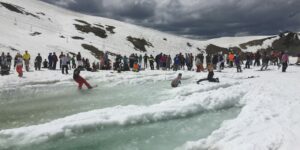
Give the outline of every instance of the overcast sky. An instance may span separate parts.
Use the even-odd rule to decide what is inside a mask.
[[[281,31],[300,31],[300,0],[42,0],[74,11],[75,11],[119,20],[147,27],[153,28],[158,30],[175,34],[197,38],[210,38],[226,36],[262,35],[270,35],[277,34]]]

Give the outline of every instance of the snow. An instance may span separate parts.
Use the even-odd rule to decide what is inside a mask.
[[[285,74],[272,71],[264,73],[261,77],[253,80],[251,84],[255,84],[240,101],[244,106],[242,111],[236,119],[224,122],[221,128],[211,134],[208,138],[193,142],[188,142],[182,147],[177,149],[208,149],[237,150],[257,150],[266,149],[295,150],[300,147],[299,141],[300,139],[300,126],[299,107],[300,103],[299,98],[299,68],[290,67],[292,68],[289,72]]]
[[[164,92],[175,96],[164,101],[149,105],[145,104],[139,105],[135,104],[109,107],[87,111],[58,118],[44,123],[0,130],[0,150],[30,144],[37,144],[65,137],[69,137],[84,131],[105,126],[131,126],[139,124],[147,124],[194,115],[198,115],[208,111],[216,111],[233,107],[243,107],[241,112],[235,119],[224,121],[221,127],[205,138],[194,141],[188,141],[183,145],[178,145],[178,149],[188,149],[257,150],[272,149],[287,150],[297,150],[300,146],[300,109],[299,76],[300,68],[296,66],[290,66],[287,73],[282,73],[272,66],[270,71],[261,72],[256,68],[237,74],[235,69],[227,69],[221,73],[215,73],[222,83],[216,84],[204,82],[199,85],[195,84],[195,80],[206,77],[206,73],[198,74],[194,72],[181,71],[184,81],[181,87],[173,89],[166,89]],[[138,53],[129,42],[125,40],[127,36],[144,37],[156,46],[148,49],[148,54],[166,53],[174,55],[180,52],[198,53],[197,47],[202,49],[211,44],[223,47],[232,47],[253,40],[266,38],[268,36],[238,37],[227,37],[203,41],[198,41],[159,32],[154,30],[136,26],[105,18],[84,15],[66,10],[35,0],[0,0],[2,2],[12,3],[24,7],[28,11],[34,13],[43,11],[46,15],[38,19],[30,16],[26,16],[12,12],[0,6],[0,45],[1,51],[10,52],[14,55],[17,51],[11,51],[11,48],[19,49],[21,53],[28,49],[33,57],[40,52],[44,58],[50,52],[81,52],[83,56],[92,60],[96,60],[89,52],[83,49],[80,45],[84,43],[92,44],[100,49],[120,54]],[[76,88],[71,75],[63,75],[58,71],[43,70],[24,74],[25,78],[18,78],[14,70],[12,75],[0,77],[0,93],[6,90],[10,90],[39,87],[66,85]],[[98,83],[109,83],[110,87],[121,86],[127,84],[133,86],[149,82],[158,83],[164,81],[170,81],[175,78],[178,72],[169,71],[153,71],[148,70],[137,73],[130,72],[118,74],[110,71],[103,71],[95,73],[82,72],[82,76]],[[84,34],[76,31],[73,25],[75,23],[74,19],[79,19],[94,23],[116,26],[116,34],[109,35],[107,39],[96,38],[93,34]],[[264,41],[262,46],[247,47],[246,51],[254,52],[258,49],[269,47],[278,37]],[[72,36],[85,37],[84,41],[72,40]],[[36,31],[43,33],[38,36],[30,36],[29,34]],[[188,48],[187,42],[191,43],[194,47]],[[60,38],[61,34],[67,38]],[[252,75],[257,78],[250,78]],[[167,37],[167,41],[162,40]]]
[[[241,112],[236,119],[223,122],[220,129],[213,132],[209,137],[193,142],[188,142],[184,145],[177,148],[180,149],[226,149],[230,150],[239,149],[247,150],[260,149],[296,149],[300,146],[298,142],[300,139],[300,129],[299,125],[300,121],[298,108],[300,104],[298,91],[300,85],[298,84],[300,68],[293,66],[289,67],[287,73],[282,73],[275,68],[271,66],[269,71],[264,72],[256,71],[258,68],[247,70],[240,74],[236,73],[234,69],[227,69],[222,73],[216,73],[216,76],[220,78],[221,83],[217,84],[205,82],[200,85],[195,84],[196,80],[207,75],[193,72],[182,71],[185,81],[181,87],[164,91],[176,97],[156,104],[146,105],[129,105],[109,107],[76,114],[41,124],[10,129],[0,130],[0,147],[8,148],[12,146],[42,143],[51,140],[71,136],[92,129],[108,126],[130,126],[138,124],[147,124],[160,121],[179,118],[202,113],[206,111],[216,111],[233,107],[243,107]],[[111,86],[118,86],[124,84],[143,84],[147,82],[158,82],[166,80],[171,81],[177,74],[177,72],[153,71],[148,70],[138,73],[131,72],[119,74],[108,71],[103,71],[95,73],[83,72],[83,75],[90,80],[101,82],[109,82]],[[71,76],[62,75],[58,72],[45,70],[40,72],[33,72],[25,73],[25,78],[18,79],[16,75],[6,76],[0,79],[3,89],[20,87],[25,88],[37,86],[46,86],[54,84],[71,84],[75,85],[72,80]],[[253,76],[257,78],[247,78]]]
[[[82,48],[81,44],[87,44],[92,45],[103,51],[107,51],[118,54],[127,55],[134,53],[140,54],[140,51],[136,51],[131,43],[125,39],[129,36],[145,39],[152,43],[155,47],[146,47],[148,54],[157,54],[162,52],[173,56],[179,53],[199,53],[198,48],[203,50],[210,44],[212,44],[226,48],[235,46],[240,47],[238,45],[252,40],[265,38],[269,36],[228,37],[226,37],[204,41],[199,41],[160,32],[155,30],[137,26],[110,19],[99,17],[86,15],[59,8],[43,2],[35,0],[2,0],[0,1],[23,7],[25,11],[38,15],[40,19],[30,16],[16,13],[6,9],[5,7],[0,7],[0,30],[1,34],[0,39],[0,47],[2,47],[4,52],[11,52],[14,56],[17,51],[11,51],[10,47],[14,48],[22,53],[27,49],[31,55],[35,56],[40,52],[45,58],[49,52],[54,52],[58,53],[63,52],[71,52],[76,53],[80,51],[84,57],[86,57],[93,61],[97,60],[89,51]],[[75,19],[86,21],[92,24],[110,25],[116,27],[115,34],[108,33],[108,37],[106,39],[100,38],[91,33],[87,34],[80,32],[75,29],[74,24],[81,24],[75,21]],[[78,40],[72,39],[73,36],[77,36],[85,38],[84,40]],[[34,36],[29,35],[34,32],[39,32],[43,34]],[[187,43],[192,44],[192,47],[187,46]],[[41,12],[46,15],[36,14]],[[250,50],[257,48],[260,47],[254,47]],[[61,38],[60,36],[64,36],[66,38]]]
[[[268,49],[266,48],[272,47],[273,42],[280,39],[280,37],[278,36],[275,37],[270,39],[265,40],[262,45],[252,46],[247,46],[247,48],[242,50],[244,50],[244,51],[248,52],[252,52],[254,53],[258,51],[256,50],[264,49]]]

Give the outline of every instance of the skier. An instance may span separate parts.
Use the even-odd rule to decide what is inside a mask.
[[[93,88],[85,79],[80,76],[81,67],[79,65],[74,71],[73,75],[73,79],[78,83],[78,88],[81,89],[82,89],[83,84],[84,84],[89,88],[87,89],[92,89]]]
[[[24,53],[23,58],[25,63],[26,71],[29,72],[30,56],[31,57],[29,53],[27,52],[29,51],[25,51],[25,55]]]
[[[178,87],[179,83],[180,85],[181,83],[182,74],[180,72],[177,77],[171,82],[171,86],[174,88]]]
[[[212,64],[209,64],[208,67],[208,77],[203,79],[198,80],[197,83],[198,84],[203,81],[209,80],[207,81],[211,82],[219,82],[219,78],[213,78],[214,74],[214,73],[213,69],[214,71]]]

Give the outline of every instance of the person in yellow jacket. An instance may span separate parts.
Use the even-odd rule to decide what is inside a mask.
[[[30,56],[31,55],[27,52],[29,51],[25,51],[25,54],[23,55],[23,59],[25,63],[25,67],[27,72],[29,72]]]

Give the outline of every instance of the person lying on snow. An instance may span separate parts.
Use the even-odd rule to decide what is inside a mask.
[[[182,74],[180,72],[177,77],[178,78],[176,78],[172,81],[171,85],[173,88],[178,87],[179,83],[180,85],[181,83]]]
[[[82,89],[83,84],[84,84],[89,88],[87,89],[92,89],[93,88],[85,79],[80,76],[81,67],[79,65],[74,71],[73,75],[73,79],[78,83],[78,88],[81,89]]]
[[[203,81],[209,80],[207,81],[212,82],[219,82],[219,78],[213,78],[214,74],[213,67],[210,63],[210,65],[208,65],[208,77],[207,78],[198,80],[197,83],[198,84]]]

